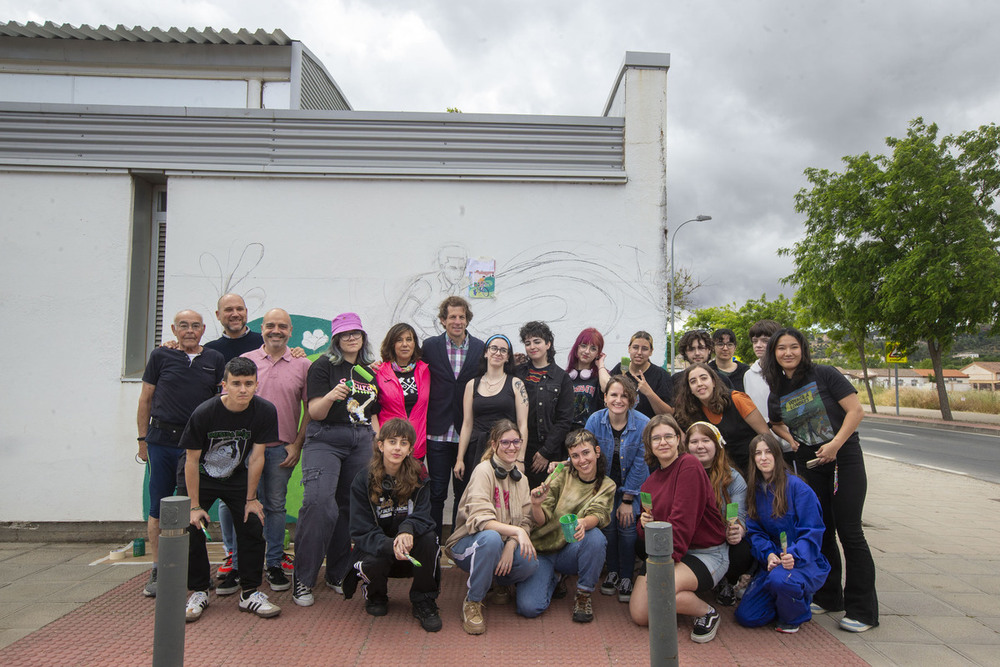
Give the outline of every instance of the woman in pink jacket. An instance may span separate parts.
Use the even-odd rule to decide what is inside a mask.
[[[428,365],[420,360],[421,351],[414,327],[405,323],[399,323],[392,326],[383,340],[380,351],[383,362],[375,373],[381,407],[380,424],[395,417],[409,420],[416,432],[416,439],[413,450],[413,456],[422,462],[426,449],[426,430],[428,401],[430,389],[430,374]]]

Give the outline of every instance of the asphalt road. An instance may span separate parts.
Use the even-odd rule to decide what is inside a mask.
[[[890,423],[880,423],[873,420],[864,420],[859,429],[862,448],[865,452],[899,461],[968,476],[973,478],[1000,484],[1000,436],[972,433],[931,426],[918,426]]]

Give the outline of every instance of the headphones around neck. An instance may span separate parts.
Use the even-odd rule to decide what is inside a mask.
[[[494,470],[495,476],[498,480],[506,479],[509,475],[512,481],[517,482],[521,480],[523,475],[516,466],[509,471],[500,466],[493,456],[489,459]]]

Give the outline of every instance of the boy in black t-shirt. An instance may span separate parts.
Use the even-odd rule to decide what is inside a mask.
[[[257,367],[251,360],[239,356],[227,363],[222,385],[225,395],[205,401],[193,412],[181,437],[180,445],[187,450],[184,472],[184,492],[191,498],[189,534],[188,587],[192,592],[187,603],[186,621],[197,621],[209,602],[210,569],[202,527],[210,521],[207,510],[219,498],[232,510],[240,557],[238,569],[241,592],[239,609],[266,618],[277,616],[281,609],[269,601],[266,595],[256,589],[261,585],[265,544],[263,536],[263,509],[256,493],[264,462],[265,443],[278,440],[277,413],[272,403],[255,395],[257,384]]]

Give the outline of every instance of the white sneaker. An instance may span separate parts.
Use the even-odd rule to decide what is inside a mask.
[[[203,591],[197,591],[190,594],[188,599],[185,611],[185,616],[186,622],[193,622],[198,620],[202,614],[203,610],[209,606],[209,601],[207,593]]]
[[[248,596],[244,597],[245,593],[241,594],[239,604],[239,610],[253,613],[262,618],[269,618],[274,617],[280,614],[281,608],[269,601],[267,595],[259,591],[255,591]]]

